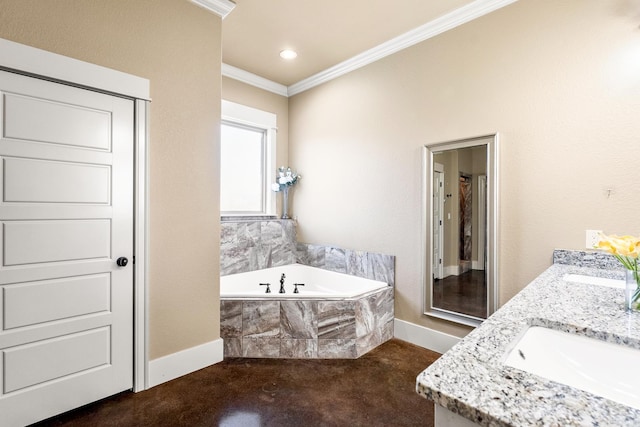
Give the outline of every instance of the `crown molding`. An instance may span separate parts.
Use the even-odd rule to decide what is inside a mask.
[[[224,63],[222,65],[222,75],[262,89],[285,97],[289,96],[287,87],[286,86],[272,81],[257,75]]]
[[[334,79],[376,61],[447,31],[513,3],[518,0],[477,0],[471,3],[442,16],[410,31],[377,46],[292,85],[288,87],[288,96],[292,96]]]
[[[218,15],[223,19],[235,8],[236,4],[229,0],[189,0],[193,3]]]

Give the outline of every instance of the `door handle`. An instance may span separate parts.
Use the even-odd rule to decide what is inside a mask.
[[[125,257],[120,257],[116,260],[116,264],[121,267],[125,267],[128,263],[128,259]]]

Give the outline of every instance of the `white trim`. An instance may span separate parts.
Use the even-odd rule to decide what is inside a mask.
[[[265,90],[284,96],[290,97],[332,80],[350,72],[358,69],[445,32],[513,3],[518,0],[477,0],[405,33],[318,73],[302,80],[287,87],[257,75],[227,64],[222,63],[222,75]],[[190,0],[196,2],[199,0]]]
[[[288,95],[292,96],[329,81],[407,48],[501,8],[518,0],[477,0],[390,40],[303,80],[288,87]]]
[[[234,2],[227,0],[189,0],[193,3],[201,7],[214,13],[224,19],[236,6]]]
[[[147,309],[148,305],[147,284],[149,235],[148,228],[148,175],[148,132],[149,80],[114,70],[6,40],[0,38],[0,68],[6,69],[40,78],[67,83],[71,85],[128,97],[135,99],[135,174],[134,178],[135,198],[134,202],[135,234],[134,254],[135,258],[134,281],[134,353],[133,358],[134,368],[133,391],[141,391],[148,387],[148,320]]]
[[[481,325],[483,321],[483,319],[478,318],[452,311],[440,309],[432,307],[430,310],[425,312],[424,314],[430,317],[436,318],[463,325],[468,326],[475,328]]]
[[[257,75],[233,66],[223,63],[221,69],[222,75],[270,92],[286,97],[289,96],[287,86],[277,83]]]
[[[432,166],[435,152],[446,150],[464,148],[482,145],[486,145],[487,151],[487,195],[488,199],[487,210],[487,267],[486,274],[488,290],[487,295],[487,315],[491,314],[497,310],[498,283],[497,278],[497,256],[496,245],[498,241],[497,230],[497,206],[498,202],[497,179],[498,169],[496,160],[498,155],[498,133],[482,136],[443,142],[426,144],[423,148],[423,163],[422,186],[429,191],[423,191],[422,204],[422,242],[423,260],[431,260],[433,244],[432,237],[434,233],[429,233],[433,219],[432,199],[431,195],[432,181]],[[423,266],[423,290],[424,314],[433,317],[474,327],[479,326],[484,319],[433,307],[430,283],[432,279],[432,263],[424,261]]]
[[[220,362],[223,360],[223,338],[218,339],[153,360],[149,361],[149,387],[153,387],[179,377]]]
[[[485,270],[486,266],[486,261],[485,252],[487,244],[486,237],[486,224],[487,202],[486,192],[487,188],[487,177],[485,173],[477,176],[477,193],[478,215],[478,229],[476,241],[477,249],[477,259],[472,264],[472,268],[475,270]]]
[[[264,163],[264,186],[263,191],[265,212],[248,212],[242,213],[225,211],[221,211],[221,216],[233,216],[237,217],[248,216],[271,216],[276,215],[276,194],[271,189],[271,182],[272,174],[276,169],[277,127],[277,115],[273,113],[229,101],[223,99],[221,102],[221,118],[223,122],[228,122],[246,125],[266,131],[266,149]]]
[[[149,131],[149,101],[135,100],[135,138],[134,149],[135,163],[134,190],[135,194],[134,201],[134,284],[134,391],[138,392],[148,388],[148,355],[149,341],[147,325],[149,324],[147,307],[149,303],[148,298],[149,244],[149,193],[148,189],[149,177],[149,145],[148,141]]]
[[[478,260],[472,260],[472,270],[475,270],[482,271],[485,269],[484,262],[482,262]]]
[[[221,119],[244,124],[265,129],[277,129],[277,115],[273,113],[226,100],[222,99],[221,102]]]
[[[398,319],[394,319],[394,337],[436,352],[443,354],[460,341],[461,338],[408,322]]]
[[[23,74],[29,74],[46,78],[52,80],[72,83],[75,86],[81,86],[133,98],[149,100],[150,87],[149,80],[97,65],[85,62],[4,39],[0,39],[0,67],[10,70],[18,71]]]
[[[444,266],[444,276],[445,278],[449,276],[459,276],[460,274],[460,266],[458,265],[452,265],[448,266]]]

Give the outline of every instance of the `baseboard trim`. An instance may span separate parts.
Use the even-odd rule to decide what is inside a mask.
[[[457,265],[453,265],[449,266],[445,266],[444,269],[444,276],[445,278],[449,276],[459,276],[460,274],[460,267]]]
[[[155,386],[198,370],[222,361],[223,359],[223,338],[219,339],[156,359],[149,361],[148,388]]]
[[[475,270],[484,270],[484,262],[479,261],[477,260],[473,260],[472,263],[472,269]]]
[[[433,351],[443,354],[460,341],[461,338],[418,325],[398,319],[394,319],[394,336],[397,338]]]

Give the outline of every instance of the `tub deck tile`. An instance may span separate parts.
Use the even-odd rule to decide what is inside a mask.
[[[223,338],[224,347],[223,352],[224,357],[242,357],[243,352],[242,351],[242,338]]]
[[[297,359],[318,358],[318,341],[314,339],[282,339],[280,347],[280,358],[295,358]]]
[[[243,338],[274,337],[279,338],[280,334],[280,302],[276,301],[243,301],[243,308],[242,316],[243,326]]]
[[[318,339],[318,358],[347,358],[349,359],[357,357],[356,340],[354,339]]]
[[[230,338],[235,337],[241,337],[243,328],[243,306],[242,301],[221,301],[220,308],[220,320],[221,336]]]
[[[368,258],[369,266],[369,270],[371,274],[369,278],[385,282],[391,286],[395,286],[395,257],[391,255],[369,253]]]
[[[326,264],[325,256],[326,258],[326,248],[323,246],[302,243],[298,243],[296,248],[297,250],[297,257],[296,261],[299,263],[315,267],[324,267]]]
[[[276,358],[280,357],[280,338],[242,338],[242,356],[250,358]]]
[[[356,326],[355,301],[320,301],[317,303],[318,329],[318,339],[356,339]]]
[[[322,268],[332,271],[343,273],[347,273],[346,251],[340,248],[326,247],[325,258],[325,266]]]
[[[238,244],[233,246],[230,248],[225,250],[225,257],[221,258],[220,265],[221,272],[225,274],[225,275],[238,273],[248,271],[251,265],[250,260],[251,248],[245,245]]]
[[[382,330],[377,329],[362,337],[358,337],[356,341],[356,347],[357,357],[359,357],[364,354],[365,354],[382,343]]]
[[[377,315],[376,306],[376,295],[359,300],[355,306],[356,332],[357,338],[363,337],[373,332],[376,328],[376,313]]]
[[[318,333],[318,322],[316,312],[316,305],[311,301],[282,301],[280,304],[280,325],[282,338],[305,339],[313,339],[317,337]]]
[[[385,291],[374,295],[371,297],[374,308],[373,307],[377,322],[376,327],[379,327],[393,320],[394,316],[394,287],[388,287]]]

